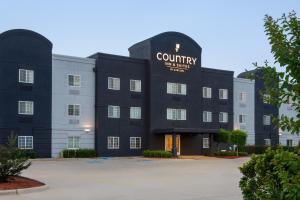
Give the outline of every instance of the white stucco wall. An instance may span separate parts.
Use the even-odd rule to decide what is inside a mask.
[[[94,130],[95,116],[95,76],[93,69],[95,66],[95,59],[73,57],[53,54],[52,59],[52,112],[52,157],[57,157],[62,150],[67,148],[68,140],[69,136],[80,136],[80,148],[94,148],[95,134]],[[81,79],[81,87],[72,87],[68,85],[68,74],[80,75]],[[80,104],[80,116],[76,117],[72,117],[68,116],[68,104]],[[69,123],[71,119],[79,120],[78,124]],[[84,129],[90,129],[89,133]]]
[[[287,144],[287,140],[289,139],[293,140],[293,146],[297,146],[299,143],[300,139],[300,135],[298,134],[292,134],[286,130],[284,131],[279,130],[279,143],[284,146],[288,145]],[[279,109],[279,116],[284,115],[290,117],[296,117],[296,113],[297,114],[294,109],[293,109],[291,105],[287,104],[282,104]]]
[[[234,105],[234,129],[240,129],[246,131],[248,135],[247,140],[247,144],[250,145],[254,145],[255,143],[255,119],[254,121],[255,113],[255,90],[254,92],[255,81],[247,79],[238,78],[234,78],[234,99],[233,97]],[[242,92],[246,92],[247,94],[246,102],[242,103],[240,100],[240,93]],[[246,115],[246,123],[244,124],[240,124],[239,121],[239,115],[242,115],[240,114]]]

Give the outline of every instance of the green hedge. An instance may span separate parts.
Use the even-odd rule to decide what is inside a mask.
[[[37,154],[34,150],[30,149],[16,149],[13,156],[17,159],[26,158],[33,159],[37,158]]]
[[[149,157],[164,158],[170,158],[172,157],[172,153],[167,151],[159,150],[145,150],[143,153],[144,157]]]
[[[245,152],[247,152],[249,154],[261,154],[265,153],[265,151],[271,146],[259,145],[247,145],[249,146],[240,147],[239,150]],[[274,149],[283,148],[285,150],[292,152],[298,151],[296,150],[300,147],[293,147],[281,146],[277,146],[275,147],[271,147],[271,149],[276,150]]]
[[[62,157],[65,158],[85,158],[96,157],[96,151],[92,149],[66,149],[62,151]]]
[[[218,156],[237,156],[237,152],[235,151],[224,151],[226,152],[221,152],[215,154]],[[238,153],[238,156],[248,156],[248,154],[249,153],[245,152],[242,151]]]

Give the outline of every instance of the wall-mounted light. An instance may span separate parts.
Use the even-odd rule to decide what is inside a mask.
[[[89,128],[85,128],[84,130],[87,134],[88,133],[91,131]]]

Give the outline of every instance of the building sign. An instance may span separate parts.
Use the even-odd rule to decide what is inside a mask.
[[[172,54],[164,52],[157,52],[156,55],[157,60],[158,60],[165,63],[164,64],[170,71],[181,72],[185,72],[191,68],[191,67],[196,65],[197,59],[197,58],[189,56],[177,54]],[[180,49],[180,44],[176,44],[175,47],[175,52],[178,53]]]

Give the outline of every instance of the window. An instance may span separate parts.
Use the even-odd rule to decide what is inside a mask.
[[[130,119],[141,119],[141,107],[130,107]]]
[[[209,148],[209,138],[203,138],[203,148]]]
[[[219,115],[219,122],[227,123],[228,121],[228,113],[226,112],[220,112]]]
[[[108,141],[107,145],[107,148],[110,149],[119,149],[119,137],[110,137],[112,136],[106,138],[108,139],[107,143]]]
[[[270,96],[269,94],[264,94],[263,97],[263,103],[268,104],[269,104]]]
[[[18,114],[25,115],[33,115],[34,111],[34,102],[30,101],[19,101],[18,104]]]
[[[113,90],[120,90],[120,79],[118,78],[108,77],[108,89]]]
[[[33,136],[18,136],[18,148],[23,149],[33,149]]]
[[[33,84],[34,82],[34,71],[32,70],[19,69],[19,82],[22,83],[29,83]]]
[[[70,104],[72,105],[68,105],[68,115],[71,116],[80,116],[80,105],[76,104]]]
[[[239,116],[239,123],[241,124],[245,124],[246,122],[246,115],[242,114],[240,115]]]
[[[141,149],[141,137],[130,137],[130,149]]]
[[[203,111],[203,122],[212,122],[212,112],[207,111]]]
[[[186,120],[186,110],[184,109],[177,109],[167,108],[167,120]]]
[[[203,87],[203,98],[211,98],[211,88],[207,87]]]
[[[219,99],[228,99],[228,90],[226,89],[219,89]]]
[[[186,84],[177,83],[173,83],[167,82],[167,93],[170,94],[186,95]]]
[[[247,93],[245,92],[241,92],[239,98],[240,102],[242,103],[246,103],[247,99]]]
[[[68,138],[68,149],[78,149],[80,148],[79,141],[80,141],[80,137],[76,136],[71,136],[69,137]]]
[[[80,75],[68,75],[68,82],[69,86],[78,87],[80,87],[81,83],[81,79]]]
[[[264,115],[263,118],[263,124],[266,125],[270,125],[271,123],[271,116],[269,115]]]
[[[120,118],[120,107],[118,106],[109,105],[108,108],[108,118]]]
[[[291,139],[287,139],[286,143],[287,141],[286,146],[288,147],[292,147],[293,145],[293,140]]]
[[[130,80],[130,91],[135,92],[141,92],[141,80]]]
[[[266,146],[270,146],[271,144],[271,139],[264,139],[265,143]]]

